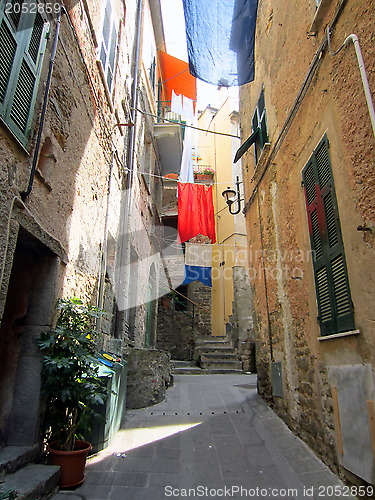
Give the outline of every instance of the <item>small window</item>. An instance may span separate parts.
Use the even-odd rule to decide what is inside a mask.
[[[107,0],[103,20],[101,38],[99,50],[99,57],[103,70],[105,82],[110,92],[112,91],[114,79],[115,69],[117,61],[118,39],[118,34],[116,17],[112,5],[111,0]]]
[[[181,285],[175,290],[180,293],[175,295],[174,302],[174,309],[177,311],[187,311],[188,309],[188,301],[187,297],[188,291],[188,286],[186,285]]]
[[[49,23],[38,11],[35,0],[27,0],[23,2],[17,0],[10,2],[3,2],[0,8],[0,50],[1,54],[0,63],[0,117],[21,143],[25,147],[29,138],[38,86],[46,43],[46,38],[49,27]],[[22,9],[23,4],[27,4],[26,8]]]
[[[155,95],[155,82],[156,64],[156,58],[154,55],[152,62],[150,66],[149,73],[151,87]]]
[[[265,144],[269,142],[268,133],[266,113],[264,93],[264,89],[263,88],[253,116],[252,123],[253,134],[258,130],[258,132],[255,137],[254,145],[256,162],[258,162],[260,156],[262,151]]]

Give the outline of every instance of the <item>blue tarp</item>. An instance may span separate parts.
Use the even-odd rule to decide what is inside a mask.
[[[190,73],[197,78],[210,83],[221,86],[241,85],[254,80],[254,47],[258,0],[183,0],[185,20]]]

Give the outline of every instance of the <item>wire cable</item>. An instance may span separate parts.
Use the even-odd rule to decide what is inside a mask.
[[[220,132],[213,131],[206,129],[199,128],[192,125],[184,124],[179,123],[173,120],[161,117],[154,114],[148,113],[137,108],[136,111],[141,112],[139,113],[143,114],[172,123],[181,125],[182,126],[191,128],[200,131],[214,134],[224,136],[231,137],[239,139],[242,139],[237,135],[236,135]]]

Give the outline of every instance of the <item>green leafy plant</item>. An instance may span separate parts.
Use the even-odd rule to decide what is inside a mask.
[[[102,386],[98,377],[98,366],[93,362],[97,351],[96,345],[97,333],[94,327],[95,321],[103,312],[96,307],[84,305],[79,299],[72,298],[58,300],[59,316],[55,328],[47,332],[42,333],[38,343],[39,347],[44,354],[42,372],[42,390],[45,400],[44,431],[47,441],[54,444],[56,448],[67,451],[73,451],[76,438],[85,439],[90,431],[93,419],[96,414],[94,408],[99,404],[103,404],[105,399]]]

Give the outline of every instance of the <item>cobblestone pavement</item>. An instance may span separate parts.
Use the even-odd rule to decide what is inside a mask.
[[[85,483],[73,491],[59,492],[52,500],[150,500],[186,498],[255,498],[306,500],[311,499],[354,498],[339,479],[318,459],[302,441],[293,435],[287,427],[256,393],[256,376],[244,375],[175,375],[174,385],[168,389],[166,399],[160,404],[140,410],[127,410],[122,427],[109,447],[88,460]]]

